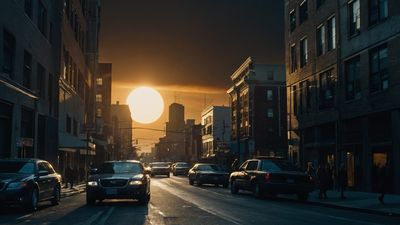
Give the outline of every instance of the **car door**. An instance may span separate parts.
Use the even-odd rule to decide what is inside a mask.
[[[49,162],[44,162],[45,165],[49,173],[48,177],[49,183],[49,191],[50,191],[49,195],[51,196],[55,193],[53,193],[54,189],[58,184],[59,181],[57,175],[55,171]]]
[[[245,176],[245,169],[248,163],[248,161],[246,161],[239,167],[239,171],[235,172],[235,184],[240,188],[244,188],[245,186],[245,180],[244,182]]]
[[[45,199],[50,197],[49,194],[49,190],[51,181],[50,177],[48,173],[48,169],[45,164],[44,162],[39,162],[38,165],[38,180],[37,182],[39,186],[39,198],[41,199]],[[44,175],[40,175],[41,172],[45,172],[48,174]]]
[[[252,189],[252,182],[253,178],[255,178],[257,174],[257,172],[259,161],[257,160],[249,160],[244,172],[244,188],[250,190]]]

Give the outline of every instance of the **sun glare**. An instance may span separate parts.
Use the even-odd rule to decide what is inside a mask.
[[[127,102],[130,108],[131,116],[133,120],[140,123],[147,124],[154,122],[160,117],[163,112],[164,108],[164,102],[162,97],[159,92],[152,88],[146,87],[140,87],[131,91],[127,98]]]

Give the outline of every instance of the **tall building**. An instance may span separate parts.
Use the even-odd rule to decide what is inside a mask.
[[[395,0],[371,1],[352,0],[322,1],[304,1],[286,0],[285,6],[286,58],[287,78],[289,138],[289,153],[293,160],[301,163],[312,162],[317,165],[327,164],[337,168],[341,165],[346,165],[348,173],[348,186],[356,190],[371,191],[378,191],[375,181],[379,167],[386,166],[388,173],[388,191],[400,193],[400,126],[400,102],[396,99],[400,98],[399,73],[400,63],[396,58],[400,51],[400,2]]]
[[[169,119],[166,125],[166,137],[165,135],[167,141],[168,147],[167,151],[169,152],[170,160],[174,161],[181,160],[185,160],[185,137],[184,133],[185,129],[184,106],[180,104],[176,103],[172,103],[169,107]]]
[[[218,150],[223,149],[230,145],[231,131],[230,127],[231,123],[231,111],[230,107],[220,106],[210,106],[203,110],[201,114],[202,136],[202,144],[203,156],[204,158],[215,157]]]
[[[275,156],[287,156],[286,103],[285,76],[285,71],[284,66],[278,65],[257,64],[253,58],[249,57],[245,61],[231,76],[232,86],[227,92],[230,96],[231,116],[231,126],[232,150],[241,161],[254,156],[264,155]]]
[[[61,1],[44,0],[40,1],[21,1],[5,0],[0,2],[0,158],[11,157],[30,157],[45,158],[57,168],[58,122],[58,85],[60,62],[59,63],[61,23],[60,13],[63,6]]]
[[[111,105],[111,118],[113,126],[114,131],[113,132],[113,140],[114,148],[113,146],[114,151],[110,158],[115,160],[130,159],[136,159],[136,153],[134,150],[132,140],[133,142],[132,135],[132,122],[131,113],[128,105],[121,105],[117,100],[117,103]]]

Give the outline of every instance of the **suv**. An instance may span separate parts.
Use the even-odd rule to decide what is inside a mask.
[[[139,161],[127,160],[129,161],[111,161],[105,162],[99,169],[95,168],[91,169],[86,188],[86,200],[88,205],[92,205],[96,203],[96,200],[113,199],[138,199],[141,204],[147,204],[150,199],[150,179]]]
[[[273,158],[263,157],[265,158],[252,159],[245,161],[238,170],[231,173],[230,177],[231,193],[236,194],[240,189],[252,191],[255,197],[261,197],[266,193],[274,196],[278,194],[297,194],[298,199],[305,202],[308,198],[309,192],[313,191],[314,187],[312,177],[308,176],[306,173],[302,172],[293,165],[290,162],[280,158]]]

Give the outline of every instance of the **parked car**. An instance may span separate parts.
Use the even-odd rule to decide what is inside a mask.
[[[238,171],[231,173],[230,177],[231,193],[236,194],[240,189],[252,191],[255,197],[260,197],[267,193],[273,196],[280,194],[297,194],[298,199],[302,201],[306,201],[310,192],[314,189],[313,179],[305,173],[300,171],[292,164],[288,161],[278,158],[263,157],[256,159],[251,159],[244,162],[240,167]]]
[[[176,164],[175,162],[172,168],[172,172],[174,176],[181,175],[186,175],[188,172],[190,168],[189,164],[185,162],[177,162]]]
[[[222,168],[217,165],[213,164],[198,163],[193,166],[188,172],[189,184],[192,185],[196,182],[199,187],[203,184],[213,184],[217,186],[222,184],[224,188],[228,187],[229,181],[229,173],[226,172],[222,170]]]
[[[139,161],[129,160],[127,161],[108,161],[104,163],[98,168],[93,168],[90,172],[86,188],[86,201],[88,205],[94,205],[97,200],[112,199],[138,199],[140,204],[147,204],[150,199],[150,177],[146,174],[142,164]]]
[[[164,175],[168,177],[170,177],[170,167],[171,163],[167,162],[154,162],[150,164],[151,170],[151,177],[153,177],[157,175]]]
[[[61,180],[61,175],[55,172],[51,164],[46,161],[38,159],[0,159],[0,205],[17,204],[22,206],[26,209],[33,211],[37,209],[38,202],[45,201],[51,201],[52,205],[56,205],[60,202]]]

